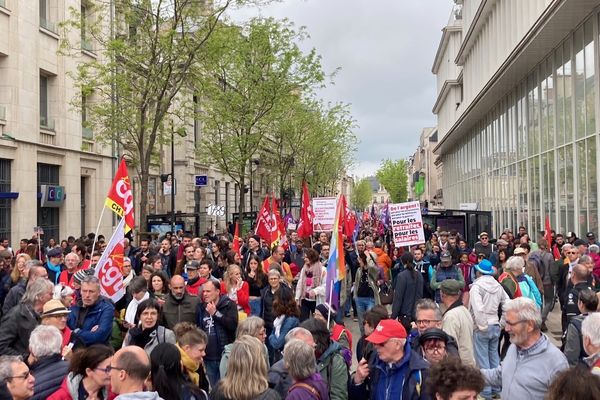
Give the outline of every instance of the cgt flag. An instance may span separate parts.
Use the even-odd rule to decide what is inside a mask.
[[[124,255],[124,233],[125,219],[122,218],[108,243],[106,248],[103,252],[95,268],[95,276],[100,280],[101,294],[114,302],[116,302],[124,296],[125,292],[123,282],[123,277],[122,270]]]
[[[297,230],[298,237],[302,238],[306,238],[310,237],[313,233],[313,225],[314,213],[312,207],[308,189],[306,181],[303,181],[302,206],[300,218],[298,225]]]
[[[273,224],[270,204],[269,200],[269,196],[267,195],[264,201],[260,211],[257,218],[255,229],[255,234],[270,244],[272,243],[272,238]]]
[[[119,216],[125,220],[125,225],[124,232],[126,233],[133,229],[135,224],[134,215],[134,210],[133,197],[131,187],[131,183],[128,174],[125,160],[122,158],[120,164],[113,181],[107,197],[105,201],[105,205]]]

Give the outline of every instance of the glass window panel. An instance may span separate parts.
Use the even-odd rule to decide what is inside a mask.
[[[527,191],[528,187],[527,182],[527,170],[525,161],[520,161],[518,164],[518,186],[519,216],[518,223],[523,226],[527,227],[528,223],[528,208]]]
[[[577,169],[578,189],[577,198],[579,209],[579,214],[578,218],[579,226],[579,231],[583,233],[587,232],[587,199],[588,195],[587,178],[587,162],[585,141],[580,141],[576,143],[577,149]]]
[[[587,180],[588,184],[588,199],[589,221],[589,225],[588,230],[598,234],[598,205],[597,192],[598,188],[597,169],[596,158],[597,160],[596,145],[596,137],[587,138],[587,160],[588,170],[587,172],[588,176]]]
[[[586,135],[591,135],[595,133],[595,98],[596,94],[594,78],[595,80],[595,62],[594,51],[593,28],[592,19],[588,19],[584,26],[584,44],[585,66],[585,99],[586,121]]]
[[[579,138],[585,136],[585,75],[585,69],[583,43],[583,28],[579,28],[574,35],[574,42],[573,46],[575,57],[574,73],[575,95],[575,111],[576,137]]]
[[[557,150],[557,170],[559,175],[558,183],[559,203],[558,201],[559,209],[559,224],[557,232],[569,232],[567,217],[567,192],[566,173],[566,169],[565,148],[564,147]]]
[[[573,139],[573,111],[572,100],[573,96],[572,75],[571,46],[571,43],[568,39],[563,45],[563,64],[564,96],[564,102],[565,106],[564,110],[565,116],[564,115],[565,143],[570,143]]]
[[[565,172],[567,203],[567,227],[565,231],[576,230],[575,221],[575,206],[574,179],[575,181],[574,172],[574,164],[573,149],[572,145],[565,146]]]
[[[557,145],[563,145],[565,142],[565,114],[564,91],[565,79],[563,61],[563,51],[562,47],[559,47],[554,54],[554,64],[556,68],[555,72],[556,88],[556,135]]]
[[[540,71],[539,75],[540,79],[540,87],[541,91],[540,96],[540,125],[541,135],[540,133],[541,147],[542,151],[547,150],[549,145],[548,128],[548,96],[547,67],[546,61],[543,61],[540,67]]]
[[[527,155],[526,130],[525,109],[524,87],[523,83],[518,89],[517,112],[517,145],[518,159],[521,160]]]
[[[547,128],[548,132],[547,137],[548,142],[546,148],[550,149],[554,148],[555,144],[555,121],[556,115],[555,111],[556,107],[555,100],[555,90],[553,68],[553,60],[551,56],[546,62],[546,86],[547,94],[546,92],[547,110]]]
[[[546,215],[550,216],[551,226],[557,226],[554,220],[555,210],[555,176],[554,153],[555,152],[551,151],[544,154],[542,160],[542,168],[544,188],[544,212],[543,216],[545,221]]]
[[[529,231],[534,232],[539,231],[541,228],[540,196],[540,185],[539,162],[539,156],[535,156],[528,162],[529,169],[530,185],[529,183],[530,193],[530,214],[532,226]]]

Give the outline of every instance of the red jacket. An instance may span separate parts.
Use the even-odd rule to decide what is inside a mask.
[[[202,285],[208,281],[208,279],[206,278],[199,278],[195,283],[191,284],[189,284],[190,280],[186,286],[186,289],[189,294],[193,296],[198,296],[199,294],[199,290]]]
[[[249,297],[249,286],[247,282],[243,281],[241,288],[237,292],[237,305],[243,309],[248,315],[250,314]],[[228,289],[224,280],[221,284],[221,295],[228,295]]]
[[[69,379],[70,373],[63,381],[61,385],[58,390],[48,397],[47,400],[72,400],[73,398],[71,394],[71,390],[69,388],[68,377]],[[113,400],[118,396],[109,389],[104,390],[108,393],[105,397],[106,400]],[[72,389],[75,390],[75,388]]]

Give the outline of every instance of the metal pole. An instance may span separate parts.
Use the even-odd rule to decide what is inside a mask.
[[[171,124],[171,141],[172,139],[171,146],[171,229],[174,235],[175,233],[175,188],[174,165],[174,130],[172,122]]]
[[[251,159],[250,162],[250,212],[253,212],[253,164]]]

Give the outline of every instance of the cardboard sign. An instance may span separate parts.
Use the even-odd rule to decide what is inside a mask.
[[[425,243],[425,240],[420,204],[417,200],[413,202],[409,202],[389,205],[390,216],[395,247],[408,246]]]

